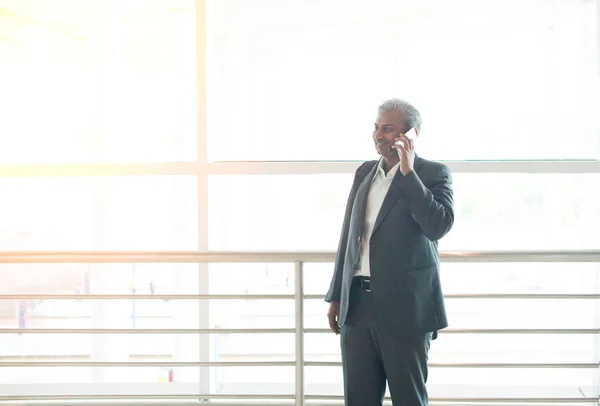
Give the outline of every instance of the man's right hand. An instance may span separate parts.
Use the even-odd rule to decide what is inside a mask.
[[[329,310],[327,314],[328,319],[330,328],[336,335],[339,334],[340,330],[339,323],[338,325],[339,320],[340,310],[340,304],[341,303],[332,301],[330,304]]]

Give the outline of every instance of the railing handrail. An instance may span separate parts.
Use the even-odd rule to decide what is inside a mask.
[[[4,251],[0,253],[0,263],[292,263],[297,261],[310,263],[323,262],[333,262],[335,258],[335,252],[331,251]],[[513,250],[497,251],[441,251],[440,256],[441,262],[600,262],[600,250]]]

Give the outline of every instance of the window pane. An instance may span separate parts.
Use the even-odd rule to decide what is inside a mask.
[[[539,263],[529,262],[527,263],[443,263],[441,270],[442,285],[446,294],[459,294],[463,293],[480,294],[492,293],[505,294],[598,294],[600,290],[600,263]],[[567,314],[563,313],[555,315],[555,321],[560,322],[560,317],[571,317]],[[569,278],[565,277],[568,272]]]
[[[216,250],[293,250],[332,249],[337,243],[343,218],[344,207],[352,181],[352,175],[333,175],[213,176],[209,177],[209,248]]]
[[[597,226],[600,222],[600,177],[596,174],[454,174],[455,205],[455,225],[449,234],[439,242],[441,250],[502,250],[597,249]],[[209,244],[211,249],[220,250],[336,250],[346,203],[353,175],[266,175],[230,176],[210,176],[209,183]]]
[[[378,103],[393,96],[405,98],[422,111],[423,121],[421,153],[435,159],[556,159],[597,158],[596,96],[596,3],[565,0],[546,2],[537,0],[497,2],[487,1],[430,2],[377,0],[341,8],[338,1],[307,2],[263,0],[249,3],[241,0],[208,0],[209,158],[215,160],[360,160],[374,157],[371,131]],[[402,24],[392,17],[398,15],[403,15]],[[566,133],[570,142],[563,142]],[[236,120],[229,117],[233,110]]]
[[[454,229],[439,243],[442,250],[540,250],[597,249],[597,228],[600,223],[600,178],[599,174],[458,174],[454,175],[454,182],[456,213]]]
[[[194,160],[196,156],[195,105],[195,13],[193,0],[115,2],[100,0],[61,0],[58,6],[42,0],[8,0],[2,2],[3,11],[0,15],[0,107],[3,112],[0,128],[0,164],[37,163],[72,163],[129,161],[171,161]],[[57,13],[58,8],[69,13]]]
[[[1,178],[0,183],[4,198],[0,202],[0,236],[4,250],[168,250],[197,249],[197,189],[195,176],[125,176],[121,177],[17,178]]]

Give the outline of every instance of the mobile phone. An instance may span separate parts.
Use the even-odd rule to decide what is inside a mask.
[[[409,139],[414,140],[416,136],[416,130],[414,128],[410,128],[405,134]]]
[[[405,132],[405,134],[409,139],[414,140],[416,136],[416,132],[414,128],[410,128],[409,130]],[[402,141],[396,141],[396,145],[400,145]]]

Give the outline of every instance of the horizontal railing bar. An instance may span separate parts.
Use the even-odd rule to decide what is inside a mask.
[[[286,395],[276,395],[272,397],[256,395],[230,395],[230,397],[212,397],[213,395],[144,395],[133,397],[126,395],[93,395],[87,396],[49,395],[53,397],[29,396],[0,396],[0,402],[10,401],[10,406],[56,406],[56,402],[48,403],[40,403],[36,400],[91,401],[90,405],[99,406],[188,406],[203,404],[225,406],[258,406],[256,402],[244,402],[226,403],[221,401],[215,402],[209,399],[243,399],[247,401],[266,400],[279,400],[292,399]],[[496,406],[510,406],[521,403],[540,403],[544,404],[565,403],[591,404],[599,401],[599,397],[580,397],[578,398],[430,398],[428,403],[432,406],[439,406],[457,404],[474,406],[492,404]],[[343,400],[342,396],[306,395],[306,406],[343,406]],[[289,402],[265,403],[261,402],[259,406],[288,406],[294,404]],[[105,400],[115,399],[122,402],[97,403],[97,399],[101,398]],[[172,402],[180,399],[198,399],[194,402]],[[143,403],[138,400],[162,400],[167,402],[153,402]],[[391,398],[386,398],[383,405],[391,405]],[[131,399],[130,403],[122,401],[126,399]],[[35,400],[35,403],[28,403]]]
[[[211,294],[205,295],[183,294],[156,295],[146,294],[52,294],[0,294],[0,300],[25,300],[29,299],[46,300],[127,300],[131,299],[136,300],[209,300],[216,299],[221,300],[225,299],[232,300],[236,299],[251,300],[271,300],[294,299],[294,294]]]
[[[600,329],[597,328],[593,329],[444,329],[439,331],[440,334],[593,334],[595,335],[600,334]],[[327,333],[332,334],[331,330],[326,328],[309,328],[304,330],[305,333]]]
[[[143,294],[0,294],[0,300],[284,300],[293,299],[295,295],[289,294],[209,294],[205,295],[185,294],[165,294],[161,295]],[[529,294],[525,293],[517,294],[501,294],[492,293],[488,294],[447,294],[443,296],[447,299],[536,299],[567,300],[600,299],[600,294]],[[310,300],[324,300],[324,295],[315,295],[305,295],[303,299]]]
[[[555,294],[551,293],[545,294],[531,294],[527,293],[509,294],[494,293],[488,294],[481,293],[483,294],[446,294],[443,296],[447,299],[553,299],[567,299],[571,300],[586,299],[600,299],[600,294]]]
[[[11,395],[0,396],[0,402],[17,402],[21,403],[25,401],[81,401],[116,400],[121,401],[130,400],[134,401],[153,400],[165,400],[169,401],[178,400],[215,400],[219,399],[226,400],[294,400],[294,395],[248,395],[244,394],[236,395],[198,394],[180,394],[176,395],[160,394],[136,394],[95,394],[93,395]],[[562,398],[558,397],[522,398],[498,397],[482,398],[442,398],[430,397],[430,404],[451,403],[471,404],[482,403],[496,403],[503,402],[508,404],[521,403],[583,403],[598,402],[600,398],[593,397]],[[328,403],[332,401],[343,401],[343,397],[335,395],[306,395],[305,398],[310,405],[322,404],[317,402],[327,401],[327,405],[338,403]],[[386,396],[387,403],[392,399]],[[239,406],[246,405],[240,401]]]
[[[245,402],[230,402],[217,401],[206,399],[192,401],[172,401],[174,400],[162,401],[142,402],[133,400],[129,401],[121,402],[110,401],[105,403],[94,401],[89,405],[94,406],[208,406],[212,405],[225,406],[294,406],[293,402],[262,402],[258,405],[253,399],[249,399]],[[514,406],[515,402],[479,401],[463,401],[459,406],[476,406],[487,405],[493,402],[493,406]],[[344,406],[344,402],[338,401],[309,399],[305,404],[307,406]],[[11,401],[10,406],[58,406],[56,402],[46,403],[34,402],[36,403],[30,403],[26,401]],[[431,406],[458,406],[455,401],[430,401],[427,403]],[[597,404],[598,400],[595,398],[582,398],[577,404]],[[555,403],[572,403],[559,398],[543,401],[544,404]],[[81,403],[66,402],[59,405],[66,406],[72,405],[82,406]],[[385,399],[383,405],[391,405],[391,399]],[[539,403],[539,401],[535,400],[521,403]]]
[[[233,329],[221,328],[195,329],[149,329],[139,328],[127,329],[123,328],[117,329],[75,329],[63,328],[59,329],[47,328],[0,328],[0,334],[272,334],[295,333],[295,328],[264,328],[260,329],[246,328]]]
[[[441,334],[593,334],[595,335],[600,333],[600,329],[596,328],[591,329],[446,329],[438,331]]]
[[[562,369],[598,369],[600,365],[599,363],[428,363],[429,368],[509,368],[507,369],[518,368],[545,369],[549,368]],[[303,364],[307,367],[339,367],[343,364],[340,362],[335,362],[307,361]]]
[[[234,366],[242,367],[259,366],[275,367],[292,366],[296,364],[292,361],[265,361],[245,362],[241,361],[189,362],[163,361],[133,362],[91,362],[85,361],[81,362],[43,361],[5,362],[0,361],[0,367],[45,367],[49,366],[102,367],[110,366],[115,367],[191,367],[198,366],[202,367],[213,366],[217,367],[221,366],[225,367]],[[530,369],[598,369],[599,363],[428,363],[429,368],[494,368],[511,369],[515,368]],[[340,367],[342,362],[307,361],[303,364],[307,367]]]
[[[195,329],[194,328],[168,329],[145,329],[141,328],[127,329],[63,329],[41,328],[5,328],[0,330],[0,334],[114,334],[282,334],[295,332],[294,328],[239,328],[235,329],[219,328]],[[600,329],[446,329],[438,331],[441,334],[600,334]],[[331,330],[324,328],[305,328],[304,334],[330,334]]]
[[[312,263],[325,262],[333,262],[335,258],[335,252],[251,252],[209,251],[205,252],[197,251],[98,251],[88,252],[66,251],[62,252],[56,251],[49,252],[43,251],[29,252],[0,252],[0,263],[291,263],[297,261]],[[572,251],[449,251],[440,253],[442,262],[537,262],[541,263],[552,262],[600,262],[600,250],[574,250]]]
[[[212,175],[311,174],[353,174],[363,161],[327,161],[243,161],[211,162],[206,165],[200,165],[195,161],[142,163],[138,162],[124,163],[84,163],[62,164],[10,164],[0,165],[0,177],[97,176],[152,175],[194,175],[205,173]],[[511,160],[503,161],[491,160],[443,161],[455,174],[464,173],[492,173],[496,174],[509,173],[540,173],[545,174],[600,173],[600,161],[584,159],[584,160]]]
[[[565,251],[559,250],[555,251],[548,250],[544,251],[446,251],[440,253],[441,262],[453,262],[457,263],[476,262],[504,262],[508,263],[523,262],[538,262],[542,263],[559,262],[600,262],[600,250],[581,250]]]
[[[132,401],[120,402],[116,401],[102,402],[90,401],[89,405],[92,406],[209,406],[213,405],[222,406],[294,406],[293,401],[281,402],[262,402],[259,404],[254,401],[246,402],[233,402],[213,401],[204,399],[193,401],[175,401],[171,400],[165,401],[153,401],[149,402],[130,400]],[[27,402],[12,402],[7,406],[84,406],[85,404],[65,401],[59,404],[55,402],[47,403],[43,403],[37,402],[33,403]],[[197,398],[201,398],[199,394]],[[2,402],[0,406],[4,405]]]
[[[456,398],[439,398],[433,397],[429,398],[430,402],[457,403],[461,404],[468,403],[495,403],[499,402],[516,403],[588,403],[600,401],[600,397],[594,397],[561,398],[556,397],[538,398],[512,398],[508,397],[488,398],[470,398],[466,397]],[[333,395],[307,395],[304,397],[308,400],[324,401],[339,400],[343,401],[343,396]],[[391,400],[388,396],[385,400]]]
[[[143,294],[28,294],[0,294],[0,300],[283,300],[294,299],[294,295],[290,294],[211,294],[205,295],[183,294],[165,294],[161,295]],[[447,294],[443,296],[447,299],[530,299],[567,300],[600,299],[600,294],[529,294],[525,293],[517,294],[500,294],[493,293],[489,294]],[[310,300],[324,300],[324,295],[315,295],[305,295],[303,299]]]
[[[525,293],[517,294],[501,294],[491,293],[489,294],[445,294],[443,298],[450,299],[567,299],[571,300],[576,299],[600,299],[600,294],[529,294]],[[315,294],[313,295],[305,295],[304,298],[308,300],[323,300],[325,295],[319,295]],[[2,299],[1,294],[0,299]]]
[[[101,400],[160,400],[187,400],[191,399],[196,400],[222,400],[295,400],[294,395],[271,395],[261,394],[257,395],[239,394],[103,394],[81,395],[45,394],[47,395],[0,395],[0,402],[31,401],[52,401],[63,400],[67,401],[88,400],[94,401]]]
[[[275,294],[231,294],[197,295],[186,294],[154,295],[142,294],[138,295],[116,294],[10,294],[4,295],[0,294],[0,300],[215,300],[234,300],[238,299],[245,300],[282,300],[293,299],[295,295]],[[459,293],[457,294],[446,294],[443,298],[450,299],[551,299],[575,300],[586,299],[600,299],[600,294],[590,293],[507,293]],[[323,300],[324,295],[304,295],[304,299],[309,300]]]
[[[555,400],[547,400],[543,402],[536,400],[523,402],[518,399],[512,402],[508,401],[499,402],[495,400],[483,400],[473,401],[462,398],[455,401],[439,400],[439,401],[434,398],[430,398],[428,404],[430,406],[486,406],[491,404],[493,406],[513,406],[525,403],[537,403],[541,405],[546,404],[565,404],[569,405],[573,403],[582,404],[588,404],[597,406],[598,402],[597,398],[582,398],[577,402],[569,402],[570,398],[565,401],[560,398],[556,398]],[[304,404],[307,406],[345,406],[344,401],[318,400],[309,400]],[[393,406],[391,399],[386,398],[383,403],[384,406]],[[241,404],[238,406],[246,406]]]
[[[294,402],[262,402],[259,404],[254,401],[238,402],[234,402],[230,403],[221,401],[213,401],[204,399],[199,402],[180,401],[174,402],[171,400],[167,401],[141,402],[137,401],[121,402],[112,401],[107,403],[97,402],[90,403],[91,406],[208,406],[212,405],[223,406],[294,406]],[[515,406],[515,402],[499,402],[495,401],[481,402],[474,402],[469,401],[465,402],[461,402],[460,406],[479,406],[493,404],[493,406]],[[344,406],[344,403],[340,401],[321,401],[312,399],[304,403],[307,406]],[[48,403],[41,403],[37,402],[33,403],[25,402],[11,402],[9,406],[58,406],[56,402]],[[429,400],[429,406],[458,406],[455,402],[433,401]],[[592,404],[597,405],[598,401],[593,398],[582,398],[585,400],[577,402],[579,404]],[[66,402],[59,405],[66,406],[72,405],[82,406],[81,403]],[[546,401],[545,404],[556,403],[566,403],[560,398],[554,401]],[[384,406],[392,405],[391,400],[386,399],[383,403]],[[519,402],[522,403],[537,403],[535,402]]]
[[[571,406],[572,404],[587,405],[598,405],[598,398],[590,397],[585,398],[544,398],[545,400],[541,401],[542,398],[517,398],[513,399],[507,398],[500,398],[497,400],[494,398],[486,398],[476,399],[473,401],[468,398],[458,398],[454,400],[430,398],[428,404],[430,406],[485,406],[489,405],[494,406],[511,406],[527,404],[535,404],[538,406],[554,404]],[[343,406],[346,404],[342,401],[334,401],[328,400],[324,401],[310,400],[305,403],[308,406]],[[390,399],[385,399],[382,404],[385,406],[394,406]]]
[[[0,368],[3,367],[253,367],[257,366],[266,367],[286,367],[295,366],[295,361],[266,361],[262,362],[258,361],[253,362],[247,361],[223,361],[201,362],[152,361],[144,362],[133,362],[121,361],[117,362],[103,361],[73,361],[69,362],[57,361],[34,361],[12,362],[2,362],[0,357]]]
[[[218,252],[184,251],[163,251],[111,252],[107,251],[101,252],[85,252],[0,252],[0,263],[288,263],[292,263],[298,260],[310,262],[333,262],[334,254],[330,252]]]
[[[225,361],[203,362],[188,361],[182,362],[173,361],[121,362],[112,362],[108,361],[104,362],[78,361],[65,362],[61,361],[39,361],[5,362],[0,361],[0,367],[212,367],[252,367],[256,366],[269,367],[280,367],[295,366],[295,361]],[[496,368],[511,369],[515,368],[530,369],[598,369],[599,363],[428,363],[429,368]],[[342,362],[323,362],[319,361],[315,362],[308,361],[303,364],[307,367],[340,367]]]
[[[222,406],[294,406],[293,401],[287,401],[273,402],[273,401],[257,403],[252,398],[244,402],[225,402],[220,400],[216,401],[207,399],[199,399],[202,395],[198,395],[199,400],[191,401],[175,401],[171,400],[155,401],[139,401],[133,400],[122,402],[117,401],[99,402],[90,400],[89,406],[209,406],[213,405]],[[86,404],[64,401],[59,404],[55,402],[46,403],[34,402],[36,403],[26,402],[16,402],[12,401],[9,405],[2,403],[0,405],[11,406],[83,406]]]

